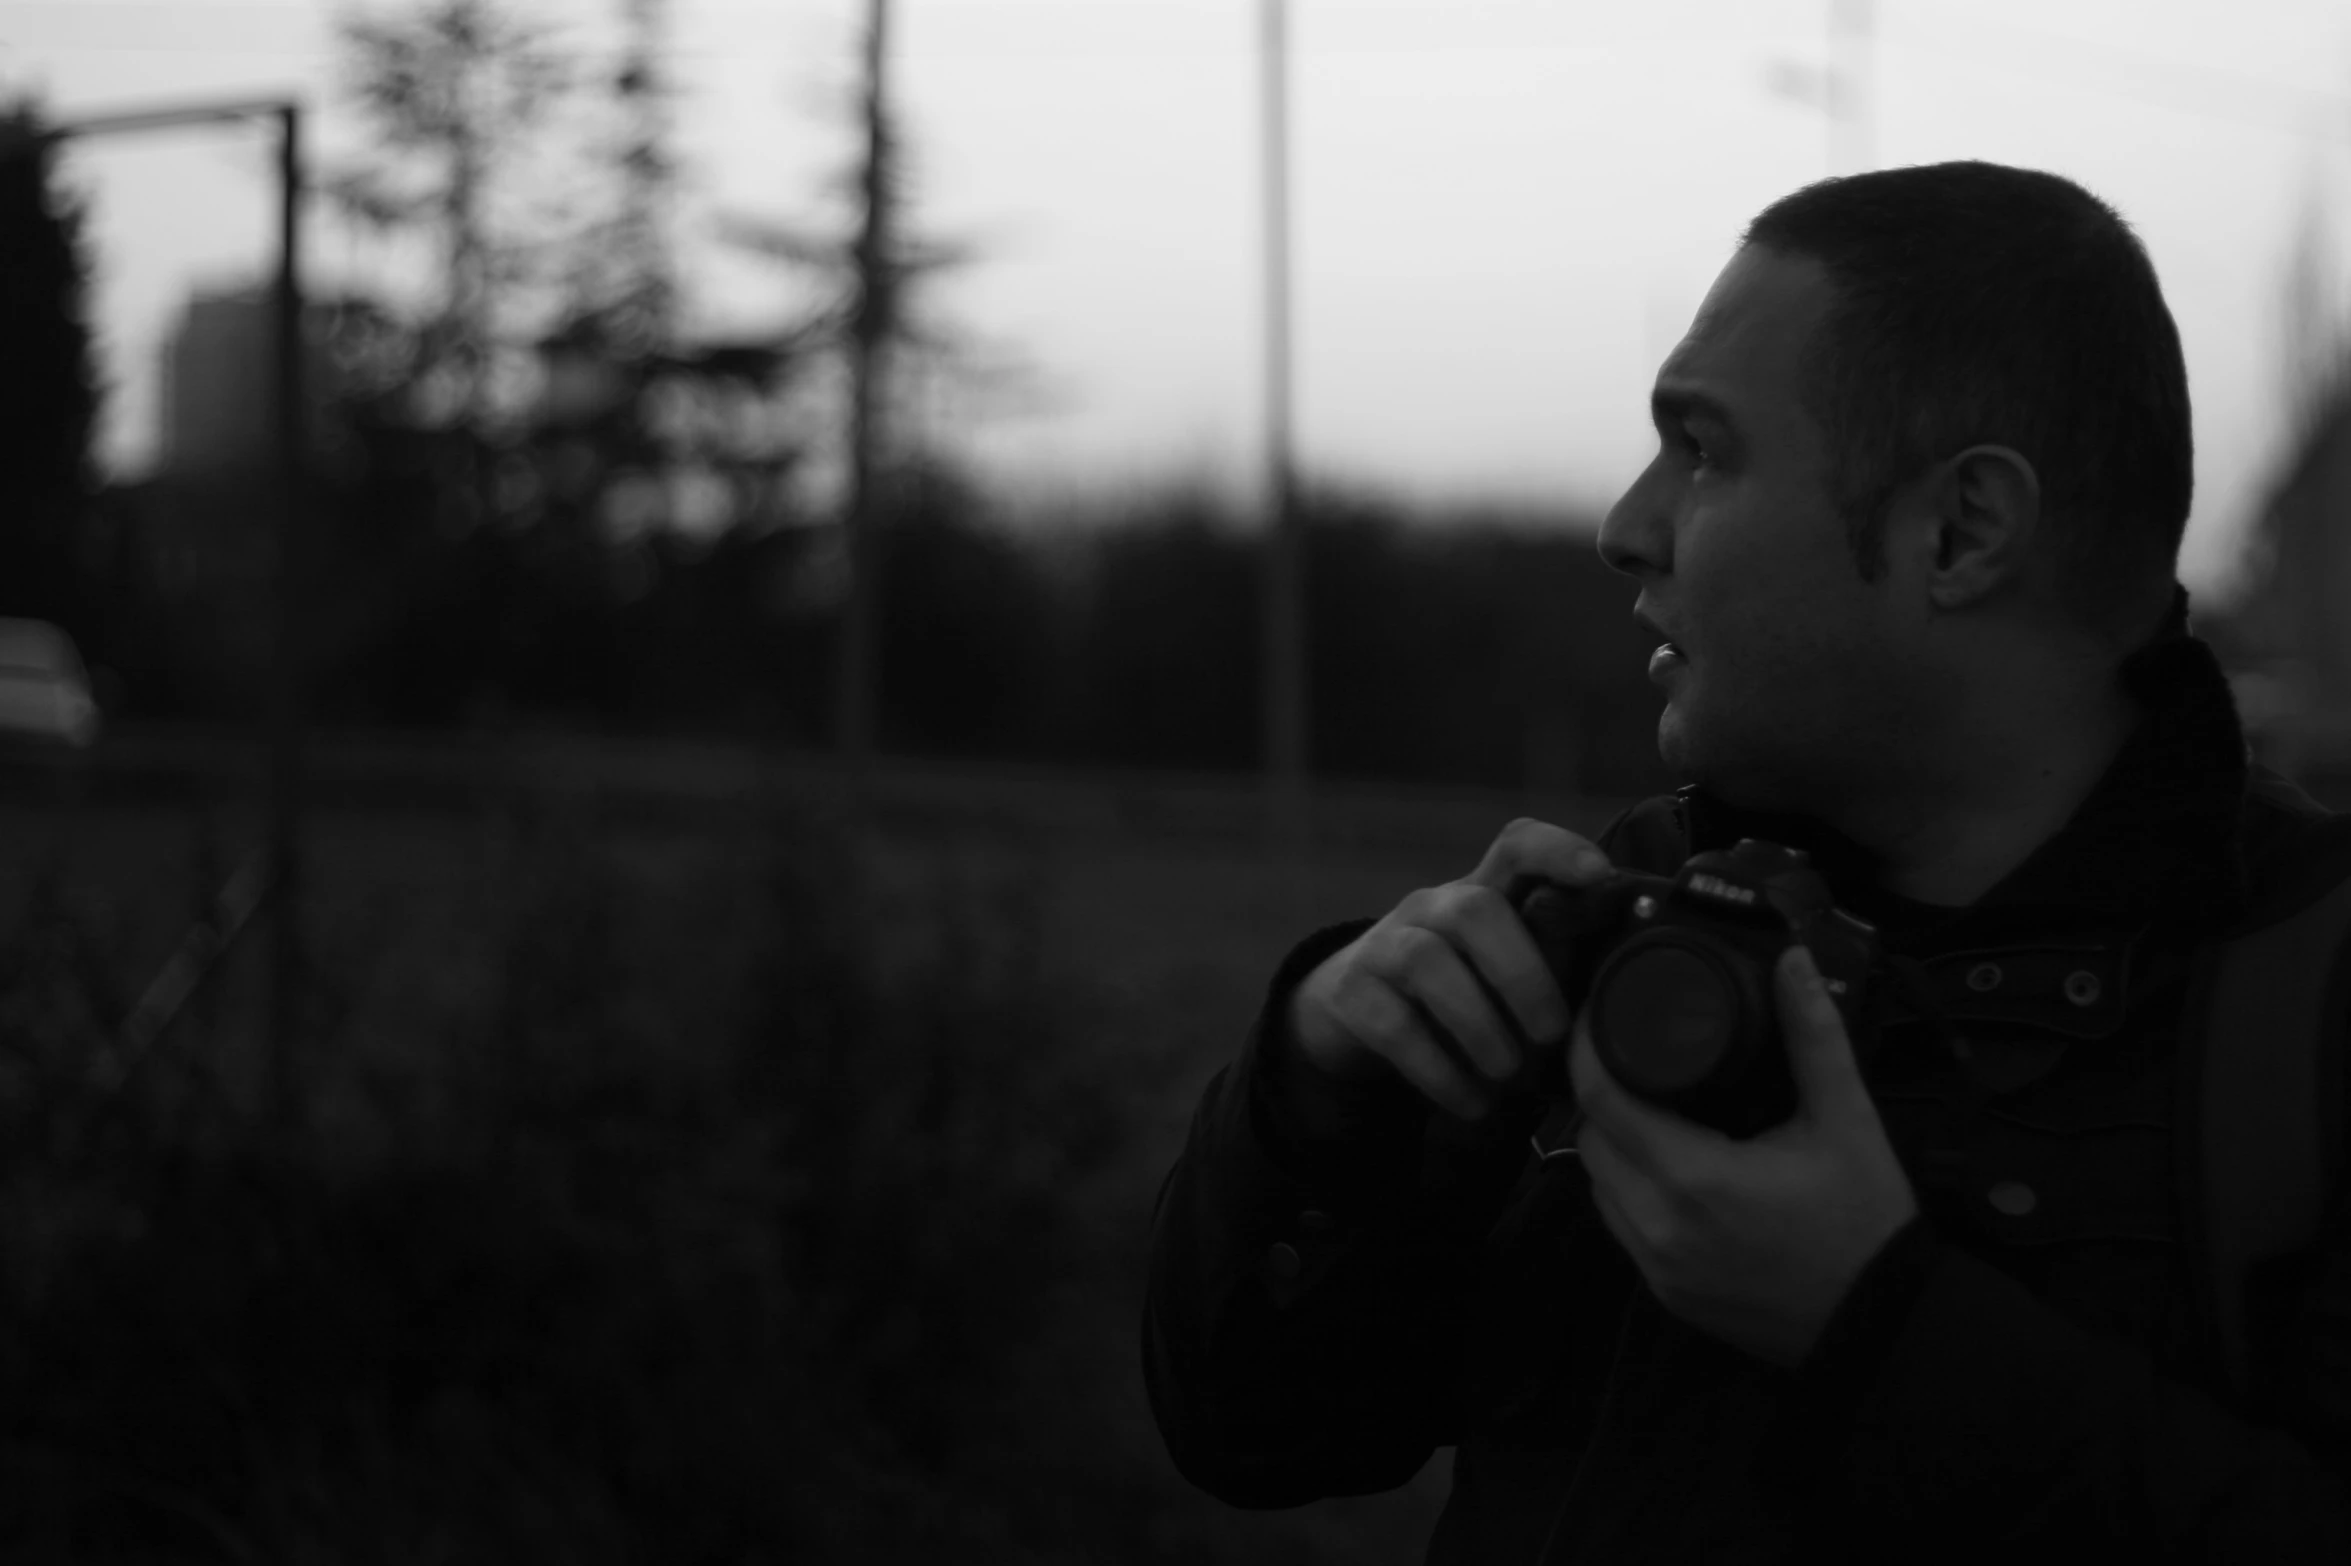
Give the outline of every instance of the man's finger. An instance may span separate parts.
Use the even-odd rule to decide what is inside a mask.
[[[1801,1105],[1810,1114],[1832,1113],[1869,1102],[1845,1024],[1808,949],[1796,943],[1783,952],[1776,966],[1775,981],[1780,1020]]]
[[[1517,1073],[1521,1051],[1512,1030],[1480,985],[1463,955],[1443,936],[1418,929],[1408,947],[1403,975],[1405,994],[1424,1009],[1474,1066],[1492,1080],[1503,1081]]]
[[[1479,1119],[1491,1108],[1491,1097],[1435,1038],[1419,1010],[1387,985],[1373,983],[1349,993],[1344,1010],[1350,1030],[1422,1096],[1463,1120]]]
[[[1526,925],[1507,901],[1490,888],[1463,887],[1450,889],[1457,894],[1448,906],[1456,942],[1483,982],[1507,1008],[1519,1031],[1531,1042],[1546,1047],[1562,1041],[1571,1020],[1566,1000]]]
[[[1572,887],[1590,886],[1606,877],[1611,868],[1606,856],[1585,838],[1550,824],[1522,817],[1504,827],[1468,880],[1512,896],[1533,883],[1545,880]]]

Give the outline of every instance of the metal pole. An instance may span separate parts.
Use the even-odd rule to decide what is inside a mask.
[[[176,129],[207,123],[230,123],[283,115],[291,100],[270,98],[266,99],[239,99],[95,112],[68,117],[53,122],[43,134],[52,140]]]
[[[300,104],[292,99],[243,99],[141,107],[81,115],[56,122],[44,134],[54,141],[272,118],[280,126],[278,264],[272,298],[274,417],[279,463],[274,530],[274,640],[268,718],[266,849],[272,946],[264,1113],[274,1121],[278,1150],[289,1154],[300,1104],[296,1081],[303,968],[299,925],[301,781],[303,701],[301,564],[307,499],[300,268],[302,194]]]
[[[1830,0],[1830,66],[1826,78],[1830,173],[1840,175],[1867,172],[1874,164],[1873,129],[1874,105],[1873,0]]]
[[[1262,705],[1270,828],[1277,848],[1293,856],[1303,851],[1306,831],[1307,708],[1302,545],[1293,450],[1290,227],[1287,66],[1287,0],[1261,0],[1266,378],[1266,452],[1269,513],[1262,608],[1265,651]]]
[[[282,1150],[290,1153],[301,1110],[297,1079],[303,968],[301,933],[301,767],[304,700],[302,654],[302,561],[307,480],[301,284],[299,276],[301,188],[299,107],[281,107],[279,261],[274,291],[275,417],[280,469],[275,549],[275,640],[270,735],[268,844],[271,869],[271,992],[268,1107]]]

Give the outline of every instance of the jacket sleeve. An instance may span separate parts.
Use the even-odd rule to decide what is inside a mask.
[[[1234,1505],[1268,1508],[1393,1488],[1409,1481],[1436,1447],[1452,1440],[1467,1291],[1479,1244],[1514,1174],[1497,1139],[1487,1140],[1472,1172],[1445,1157],[1450,1123],[1401,1083],[1372,1083],[1350,1111],[1347,1136],[1335,1145],[1307,1145],[1285,1124],[1268,1075],[1279,1069],[1278,1034],[1289,995],[1305,974],[1367,927],[1361,923],[1327,929],[1299,946],[1282,965],[1240,1056],[1210,1083],[1155,1208],[1143,1332],[1144,1373],[1155,1416],[1176,1467],[1193,1483]]]
[[[2351,1559],[2351,1207],[2342,1210],[2280,1354],[2290,1401],[2255,1421],[2164,1373],[2140,1350],[2076,1326],[1992,1264],[1938,1238],[1923,1219],[1896,1237],[1866,1269],[1798,1378],[1809,1416],[1823,1435],[1830,1508],[1860,1536],[1862,1558],[1982,1560],[1989,1548],[2183,1562],[2240,1563]]]

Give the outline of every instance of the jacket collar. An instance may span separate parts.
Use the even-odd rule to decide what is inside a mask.
[[[1763,838],[1807,851],[1846,907],[1878,924],[1890,938],[1925,937],[1940,945],[2012,939],[2031,931],[2139,929],[2175,918],[2197,928],[2231,919],[2244,898],[2244,870],[2235,837],[2249,774],[2246,745],[2228,682],[2209,646],[2187,628],[2187,591],[2180,587],[2158,633],[2123,661],[2120,677],[2141,708],[2141,720],[2073,818],[2006,878],[1967,909],[1936,908],[1893,895],[1880,888],[1873,854],[1809,818],[1743,811],[1692,787],[1680,794],[1693,850],[1727,848],[1743,837]]]

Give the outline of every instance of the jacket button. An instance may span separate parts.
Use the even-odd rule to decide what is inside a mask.
[[[1987,1193],[1988,1202],[1999,1212],[2012,1217],[2025,1217],[2037,1207],[2037,1194],[2030,1186],[2021,1181],[2008,1180],[1995,1183]]]
[[[1980,993],[1992,991],[2003,982],[2003,971],[1997,963],[1984,962],[1977,965],[1968,972],[1965,981],[1970,989]]]
[[[1270,1247],[1267,1258],[1268,1269],[1275,1278],[1284,1282],[1294,1281],[1302,1270],[1301,1257],[1296,1248],[1285,1242],[1278,1242]]]
[[[2102,984],[2097,974],[2088,970],[2077,970],[2068,975],[2064,983],[2064,995],[2075,1006],[2085,1008],[2094,1005],[2102,995]]]

